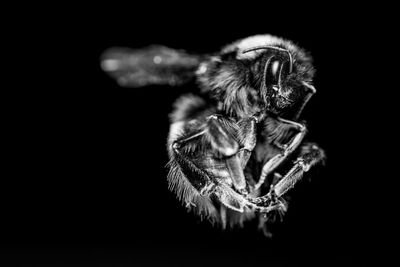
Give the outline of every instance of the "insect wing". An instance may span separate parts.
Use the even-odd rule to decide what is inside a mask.
[[[101,57],[101,68],[117,81],[120,86],[127,87],[140,87],[148,85],[169,85],[173,86],[183,84],[193,79],[195,75],[195,72],[200,63],[200,57],[195,55],[190,55],[183,51],[172,49],[164,46],[154,45],[142,49],[116,48],[111,48],[105,51]]]

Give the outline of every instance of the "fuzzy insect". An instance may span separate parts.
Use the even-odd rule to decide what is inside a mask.
[[[258,35],[243,39],[226,46],[218,53],[207,55],[195,55],[162,46],[152,46],[136,50],[120,48],[113,48],[105,52],[102,57],[102,68],[125,87],[139,87],[155,84],[177,86],[195,80],[199,89],[192,94],[184,95],[177,100],[170,116],[171,123],[167,146],[170,160],[168,177],[169,187],[185,205],[189,209],[194,209],[197,213],[221,224],[224,228],[228,225],[242,225],[244,221],[258,217],[260,229],[268,236],[267,222],[284,213],[287,209],[287,193],[311,167],[323,161],[325,154],[316,144],[302,142],[307,130],[304,123],[299,122],[299,117],[304,107],[310,98],[316,91],[313,85],[314,70],[311,58],[305,51],[289,41],[269,35]]]

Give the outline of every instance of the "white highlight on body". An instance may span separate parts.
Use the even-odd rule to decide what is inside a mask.
[[[207,71],[207,67],[206,64],[201,64],[196,73],[197,75],[202,74],[203,74]]]
[[[279,61],[274,61],[272,65],[272,74],[275,75],[276,75],[276,74],[278,70],[279,65]]]
[[[184,122],[180,121],[178,122],[172,123],[170,126],[169,136],[169,140],[175,140],[178,136],[182,134],[183,130]]]
[[[226,154],[228,156],[234,155],[237,151],[236,147],[232,148],[226,147],[228,148],[224,148],[224,154]]]
[[[257,35],[246,38],[240,41],[236,44],[240,51],[241,50],[245,50],[253,47],[267,45],[274,45],[278,43],[282,43],[283,39],[281,38],[266,34],[267,35]]]
[[[101,62],[101,66],[103,70],[108,71],[113,71],[117,70],[120,66],[120,64],[119,60],[113,59],[106,59]]]
[[[161,56],[156,56],[153,58],[153,62],[156,64],[160,64],[162,61],[162,60]]]

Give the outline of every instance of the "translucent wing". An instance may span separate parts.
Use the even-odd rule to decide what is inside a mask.
[[[196,71],[200,63],[200,56],[194,55],[190,55],[183,51],[172,49],[164,46],[154,45],[140,49],[118,48],[112,48],[104,52],[101,58],[101,65],[102,69],[115,79],[122,87],[140,87],[148,85],[181,85],[193,79]]]

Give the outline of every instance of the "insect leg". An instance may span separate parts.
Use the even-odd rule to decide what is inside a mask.
[[[293,152],[298,146],[300,144],[306,133],[306,127],[299,123],[287,120],[280,118],[277,119],[278,125],[272,132],[278,132],[274,135],[283,135],[282,132],[287,130],[291,128],[297,130],[298,132],[288,143],[283,145],[279,144],[279,140],[276,141],[278,146],[280,146],[283,150],[282,152],[273,157],[264,164],[259,181],[255,186],[256,191],[264,182],[269,173],[270,173],[285,160],[287,156]],[[286,127],[287,128],[280,127],[279,124]]]
[[[206,135],[210,142],[214,151],[216,151],[221,154],[225,158],[225,162],[234,186],[239,191],[245,190],[246,184],[242,166],[241,165],[241,160],[238,154],[239,148],[239,143],[235,139],[237,129],[227,121],[224,117],[220,116],[212,115],[208,119],[206,130]]]
[[[316,90],[314,86],[308,83],[304,82],[303,81],[303,85],[305,89],[307,92],[306,96],[304,98],[301,103],[300,107],[296,113],[294,117],[294,120],[297,120],[300,116],[305,106],[313,95],[316,93]]]
[[[239,130],[239,141],[242,146],[240,153],[240,160],[242,165],[242,169],[246,168],[247,163],[256,144],[256,130],[257,118],[255,117],[249,117],[251,118],[244,119],[238,122]]]
[[[277,184],[273,186],[273,190],[274,190],[277,197],[281,197],[289,190],[302,178],[303,174],[309,170],[313,166],[323,161],[326,157],[325,152],[314,143],[308,143],[301,146],[301,150],[300,154],[296,160],[294,165],[289,171]]]
[[[171,147],[171,154],[172,162],[176,162],[184,174],[186,178],[190,183],[200,194],[212,183],[210,178],[205,172],[198,167],[188,155],[187,148],[185,150],[185,145],[190,142],[192,147],[196,146],[196,143],[199,142],[199,138],[204,134],[204,131],[199,131],[183,138],[173,141]]]
[[[314,143],[308,143],[301,146],[300,153],[297,159],[295,160],[294,165],[283,178],[275,184],[271,186],[270,192],[264,196],[253,199],[252,202],[257,204],[259,208],[259,211],[267,213],[273,210],[277,210],[281,212],[286,211],[286,206],[285,202],[281,197],[290,190],[303,176],[305,172],[309,171],[310,168],[315,165],[322,162],[325,158],[325,152]]]
[[[230,209],[242,212],[248,201],[238,193],[228,184],[219,179],[220,175],[224,176],[216,166],[223,167],[227,172],[226,176],[231,182],[237,190],[244,189],[246,185],[240,160],[238,157],[239,144],[236,140],[237,126],[222,116],[213,115],[208,118],[202,130],[195,131],[191,134],[178,138],[171,142],[170,148],[171,166],[171,171],[168,177],[171,187],[177,191],[178,196],[188,204],[201,205],[210,200],[211,195],[217,197],[220,202]],[[206,205],[207,210],[211,209],[210,205]],[[199,196],[207,199],[203,199],[199,200]]]
[[[194,208],[200,215],[214,218],[218,216],[218,212],[210,199],[210,193],[215,185],[214,181],[203,169],[199,167],[192,152],[196,147],[200,145],[201,138],[204,133],[203,131],[197,131],[185,135],[179,138],[174,133],[176,126],[173,124],[171,128],[169,145],[168,146],[170,160],[168,164],[170,169],[167,177],[170,190],[175,192],[178,198],[190,209]],[[177,128],[182,128],[178,126]]]

